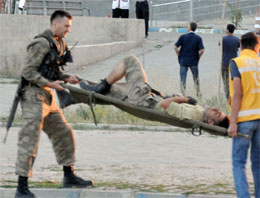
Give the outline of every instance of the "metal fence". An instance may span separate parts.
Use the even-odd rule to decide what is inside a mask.
[[[156,21],[160,20],[173,21],[193,21],[193,20],[198,22],[203,20],[212,19],[217,19],[221,18],[222,13],[222,9],[224,1],[222,0],[173,0],[169,1],[165,0],[152,0],[151,3],[151,19]],[[256,14],[257,7],[260,7],[260,0],[228,0],[227,3],[229,6],[227,6],[225,14],[228,18],[231,14],[230,6],[235,8],[237,4],[241,11],[242,15],[251,15],[255,16]]]
[[[148,0],[150,5],[150,21],[188,21],[193,20],[197,22],[203,21],[208,19],[213,20],[221,18],[223,4],[224,0]],[[100,17],[104,17],[112,12],[112,0],[82,0],[84,4],[91,12],[91,16]],[[228,4],[235,6],[238,2],[238,6],[241,11],[243,16],[247,15],[256,16],[256,11],[260,6],[260,0],[227,0]],[[15,4],[15,0],[0,0],[4,5],[2,10],[6,13],[12,13]],[[130,0],[130,18],[135,18],[135,0]],[[228,18],[230,15],[230,9],[227,5],[225,16]]]

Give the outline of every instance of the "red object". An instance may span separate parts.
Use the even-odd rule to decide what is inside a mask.
[[[0,13],[2,13],[3,0],[0,0]]]

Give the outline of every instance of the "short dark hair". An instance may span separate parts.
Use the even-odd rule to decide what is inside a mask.
[[[229,119],[227,115],[224,119],[224,120],[221,121],[218,125],[218,126],[226,128],[230,127],[229,126]]]
[[[233,24],[228,24],[227,26],[227,30],[231,33],[233,33],[236,28]]]
[[[72,19],[72,15],[68,12],[64,10],[57,10],[53,12],[50,18],[51,25],[54,19],[55,21],[55,19],[60,17],[61,18],[66,17],[70,19],[71,20]]]
[[[197,24],[195,22],[191,22],[190,25],[191,30],[194,31],[197,29]]]
[[[249,32],[247,33],[243,35],[242,34],[241,41],[241,45],[242,49],[249,49],[254,50],[255,47],[258,43],[258,38],[256,34],[252,32]]]

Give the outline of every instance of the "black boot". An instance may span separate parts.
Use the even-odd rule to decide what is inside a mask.
[[[15,196],[15,198],[36,198],[36,197],[33,193],[32,194],[28,188],[28,177],[25,177],[19,176],[18,180],[18,184]]]
[[[63,166],[64,176],[63,182],[63,186],[64,188],[68,188],[75,187],[82,188],[95,185],[94,184],[94,182],[90,180],[85,180],[79,177],[74,174],[73,166]]]
[[[99,84],[95,85],[87,85],[85,81],[81,81],[80,83],[80,87],[85,90],[89,91],[93,91],[100,94],[104,95],[109,92],[109,91],[111,87],[111,85],[105,80],[107,79],[103,79]]]

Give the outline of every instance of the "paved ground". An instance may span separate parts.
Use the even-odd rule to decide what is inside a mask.
[[[134,189],[141,191],[149,191],[154,192],[158,191],[183,194],[185,193],[220,194],[234,194],[231,164],[231,139],[228,138],[204,135],[200,137],[195,137],[188,133],[152,131],[112,130],[103,130],[97,129],[93,130],[76,131],[77,153],[77,161],[75,165],[77,174],[85,178],[95,180],[98,186],[97,190],[113,190],[120,187]],[[37,182],[49,181],[60,184],[62,178],[62,168],[56,162],[52,147],[46,135],[42,132],[39,148],[38,156],[34,168],[34,176],[30,181]],[[0,140],[0,167],[1,171],[0,176],[1,180],[0,185],[17,185],[10,181],[16,181],[15,167],[17,136],[19,128],[12,128],[9,135],[7,143],[3,144]],[[252,175],[248,165],[248,176],[250,184],[252,184]],[[0,138],[2,141],[5,129],[0,127]]]

